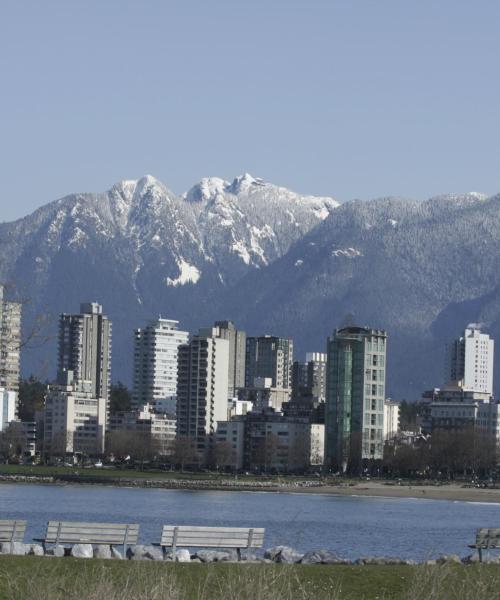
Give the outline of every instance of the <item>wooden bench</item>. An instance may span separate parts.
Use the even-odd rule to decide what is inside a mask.
[[[476,531],[476,540],[475,544],[468,545],[470,548],[478,549],[479,559],[482,563],[482,550],[495,549],[500,549],[500,528],[481,528]]]
[[[190,548],[233,548],[237,550],[239,560],[241,557],[241,549],[246,549],[259,548],[263,546],[265,529],[261,528],[208,527],[163,525],[161,540],[159,544],[164,551],[169,547],[175,555],[177,546],[182,546]]]
[[[36,540],[42,542],[44,547],[48,544],[70,544],[115,545],[123,545],[124,559],[128,546],[137,544],[139,532],[139,524],[100,523],[60,521],[48,521],[45,538]]]
[[[26,528],[27,522],[26,520],[0,520],[0,543],[5,542],[23,542]]]

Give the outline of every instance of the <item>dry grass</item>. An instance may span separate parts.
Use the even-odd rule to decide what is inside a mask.
[[[500,598],[500,565],[390,566],[242,565],[218,563],[213,565],[122,561],[110,561],[24,557],[0,557],[0,600],[11,600],[220,600],[369,600],[474,600],[478,598]]]

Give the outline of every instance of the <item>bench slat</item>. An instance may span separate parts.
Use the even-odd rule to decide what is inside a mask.
[[[0,542],[19,541],[23,541],[25,533],[27,522],[26,520],[0,520]]]
[[[242,548],[248,547],[251,528],[215,527],[179,526],[166,525],[163,527],[160,546],[173,546],[175,536],[175,542],[177,546],[199,547]],[[253,528],[250,547],[254,548],[263,546],[265,528]]]
[[[45,542],[50,543],[60,542],[61,543],[88,543],[117,545],[122,544],[126,541],[129,546],[137,543],[139,532],[139,524],[134,524],[75,522],[63,521],[65,522],[49,521],[45,538]]]

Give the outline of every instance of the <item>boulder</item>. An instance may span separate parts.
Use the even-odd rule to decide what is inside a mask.
[[[303,564],[338,564],[343,561],[336,554],[332,552],[327,550],[322,549],[320,550],[315,550],[307,552],[302,558],[300,562]]]
[[[234,560],[238,560],[237,554],[236,552],[232,553],[227,551],[225,551],[199,550],[201,551],[196,552],[195,557],[200,559],[203,563],[214,562],[229,561]]]
[[[2,543],[2,554],[7,554],[16,555],[20,556],[29,554],[30,546],[31,545],[20,542],[13,541],[15,542],[6,542]]]
[[[40,556],[44,556],[44,551],[43,547],[39,544],[30,544],[29,546],[29,550],[28,554],[31,555]]]
[[[99,544],[94,547],[93,556],[98,559],[110,559],[112,558],[111,547],[108,545],[103,545]]]
[[[297,551],[290,547],[284,546],[276,546],[265,551],[264,557],[278,563],[284,563],[291,564],[299,562],[302,558],[303,554]]]
[[[114,547],[112,545],[110,549],[111,553],[111,557],[114,559],[122,560],[123,558],[123,556],[121,552]]]
[[[159,561],[163,560],[163,552],[161,548],[156,546],[148,545],[137,545],[127,550],[127,556],[135,560],[155,560]]]
[[[63,557],[65,556],[65,547],[61,545],[57,545],[47,549],[45,554],[46,556]]]
[[[71,550],[71,556],[78,558],[93,558],[94,554],[93,548],[91,544],[74,544]]]
[[[190,562],[191,560],[191,556],[189,550],[185,549],[178,549],[176,552],[176,557],[175,557],[178,562]]]
[[[461,560],[459,556],[455,554],[451,554],[453,555],[444,555],[440,557],[436,560],[437,564],[461,564]]]

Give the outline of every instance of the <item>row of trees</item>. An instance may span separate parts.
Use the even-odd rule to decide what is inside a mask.
[[[500,449],[497,445],[493,436],[470,427],[466,429],[453,431],[443,430],[436,431],[430,436],[413,445],[392,445],[386,444],[383,463],[386,471],[391,475],[403,477],[421,476],[453,478],[463,476],[489,476],[496,472]]]

